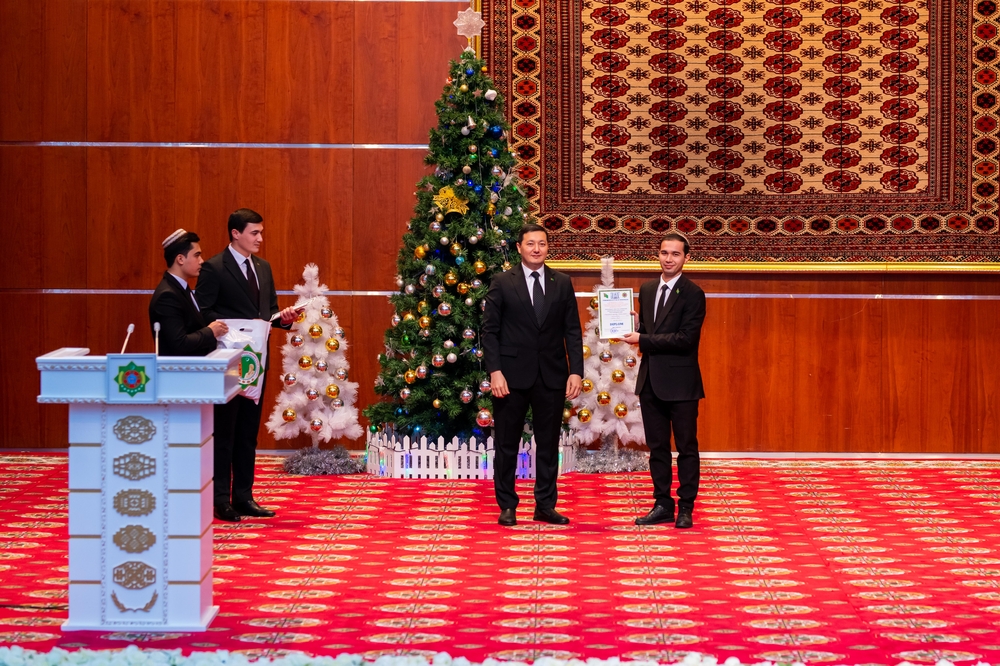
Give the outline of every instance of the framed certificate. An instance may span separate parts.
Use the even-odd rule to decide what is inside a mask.
[[[597,290],[599,339],[618,338],[634,331],[633,309],[633,292],[631,288],[625,289],[601,288]]]

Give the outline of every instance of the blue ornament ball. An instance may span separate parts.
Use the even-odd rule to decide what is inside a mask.
[[[475,185],[473,189],[474,191],[477,195],[482,193],[484,188],[480,185]]]
[[[487,130],[486,135],[490,138],[495,139],[499,139],[501,136],[503,131],[501,127],[497,125],[493,125]]]
[[[465,72],[467,76],[471,76],[474,74],[474,70],[471,68],[467,68],[465,71]]]
[[[466,259],[462,256],[456,256],[455,261],[456,265],[460,265],[464,264],[465,260]]]
[[[498,156],[499,152],[496,148],[494,148],[490,150],[491,156],[496,157]]]

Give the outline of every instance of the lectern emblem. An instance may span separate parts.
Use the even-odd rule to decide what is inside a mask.
[[[119,514],[132,517],[144,516],[152,513],[156,506],[156,500],[154,495],[147,490],[131,489],[119,491],[113,499],[113,504],[115,509]]]
[[[126,589],[137,590],[148,587],[156,582],[156,570],[152,567],[142,562],[136,561],[128,561],[118,566],[113,569],[113,581]]]
[[[156,462],[154,458],[138,453],[129,453],[113,459],[113,471],[117,475],[132,481],[136,481],[144,479],[154,475],[156,471]]]
[[[120,548],[129,553],[140,553],[145,551],[152,547],[156,542],[156,538],[155,534],[143,526],[139,525],[126,525],[113,535],[113,542]]]
[[[150,378],[145,372],[145,366],[137,366],[133,360],[126,365],[118,367],[119,372],[115,379],[118,383],[118,387],[119,393],[126,393],[132,397],[141,392],[144,392],[146,385]]]
[[[156,432],[156,428],[154,424],[150,419],[140,416],[127,416],[117,421],[113,428],[114,433],[120,440],[129,444],[141,444],[151,440]]]

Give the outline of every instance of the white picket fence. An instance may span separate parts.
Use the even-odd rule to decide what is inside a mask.
[[[442,436],[436,440],[420,437],[418,441],[407,436],[399,438],[394,434],[384,431],[373,433],[369,431],[367,437],[367,472],[380,477],[395,478],[452,479],[493,479],[493,437],[478,440],[474,437],[466,441],[459,441],[456,437],[447,442]],[[517,459],[517,478],[535,478],[535,443],[533,437],[530,441],[521,443]],[[559,448],[559,474],[574,471],[576,464],[576,449],[572,434],[564,432],[560,437]]]

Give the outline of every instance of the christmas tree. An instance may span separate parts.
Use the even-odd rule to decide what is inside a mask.
[[[399,292],[390,298],[395,310],[385,336],[385,353],[378,356],[381,369],[375,391],[386,398],[364,410],[374,432],[384,426],[401,435],[464,438],[479,434],[493,421],[488,378],[481,359],[480,330],[483,303],[492,276],[519,260],[514,244],[528,212],[528,201],[516,183],[515,160],[506,141],[509,126],[503,115],[503,98],[493,87],[485,62],[468,49],[452,62],[444,90],[436,105],[438,124],[431,132],[426,163],[437,169],[418,183],[417,202],[397,258]]]
[[[634,392],[639,363],[637,348],[614,340],[602,340],[599,335],[597,301],[596,295],[591,301],[591,319],[584,329],[585,375],[581,394],[573,404],[576,412],[570,424],[579,441],[585,443],[600,440],[603,448],[607,446],[615,447],[619,443],[646,443],[637,397]],[[614,288],[613,259],[605,256],[602,260],[601,283],[594,288]]]
[[[303,284],[295,286],[294,290],[304,308],[287,336],[287,342],[282,346],[283,387],[266,427],[277,440],[291,438],[303,433],[311,436],[314,449],[318,447],[320,441],[327,442],[335,438],[357,439],[362,433],[355,404],[358,384],[349,380],[349,366],[345,353],[348,346],[344,333],[324,293],[327,287],[318,283],[318,266],[309,263],[303,271]]]

